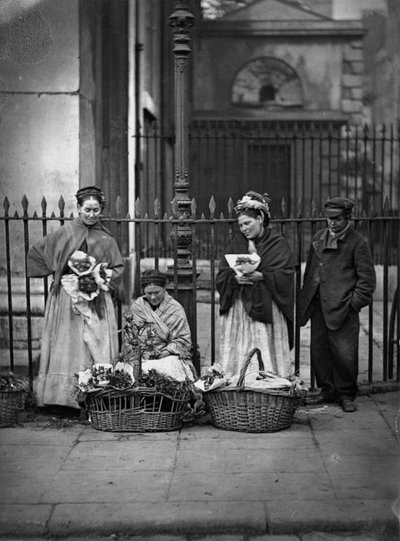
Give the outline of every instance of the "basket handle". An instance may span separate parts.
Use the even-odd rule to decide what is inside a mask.
[[[259,366],[259,370],[264,370],[264,364],[262,359],[261,352],[259,348],[253,348],[246,357],[243,362],[238,380],[237,385],[240,389],[240,390],[244,388],[244,380],[248,366],[249,366],[251,359],[255,353],[257,354]]]

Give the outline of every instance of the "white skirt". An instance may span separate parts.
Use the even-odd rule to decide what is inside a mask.
[[[293,373],[294,366],[289,346],[287,323],[285,317],[276,304],[272,301],[272,317],[273,321],[270,325],[257,321],[249,317],[243,306],[241,299],[237,298],[227,314],[221,315],[220,323],[221,327],[220,360],[219,362],[228,377],[232,377],[239,374],[244,360],[253,348],[259,348],[264,365],[264,369],[282,377],[287,377]],[[247,372],[258,370],[258,359],[254,354]]]

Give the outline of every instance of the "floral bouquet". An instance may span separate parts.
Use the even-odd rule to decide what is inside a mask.
[[[20,391],[27,392],[29,391],[29,382],[27,378],[22,379],[17,377],[11,372],[6,375],[0,375],[0,392]]]
[[[144,354],[152,358],[159,358],[159,353],[154,345],[154,341],[157,336],[157,332],[154,323],[150,322],[145,322],[140,326],[135,323],[133,316],[130,312],[124,315],[123,335],[124,339],[131,347],[132,351],[135,351],[138,355],[143,356]]]
[[[127,363],[119,361],[114,364],[108,363],[98,363],[93,365],[93,367],[79,372],[76,376],[78,380],[77,386],[79,391],[83,393],[89,393],[98,391],[107,388],[121,390],[132,388],[134,383],[133,368]]]
[[[242,276],[250,273],[256,270],[259,265],[261,260],[259,255],[255,253],[249,254],[226,254],[225,257],[230,267],[235,271],[237,275]]]
[[[81,251],[75,251],[70,257],[68,264],[74,274],[67,274],[62,277],[61,282],[65,290],[72,298],[75,303],[81,300],[92,301],[99,294],[101,290],[108,291],[112,274],[112,270],[107,268],[107,263],[97,263],[94,258]]]

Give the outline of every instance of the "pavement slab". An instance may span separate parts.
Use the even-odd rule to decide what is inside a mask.
[[[52,512],[52,505],[30,504],[24,504],[2,503],[0,506],[0,528],[1,536],[13,536],[17,537],[24,536],[28,537],[45,535],[47,532],[47,524]]]
[[[245,502],[218,502],[206,503],[200,506],[195,506],[190,502],[170,502],[159,504],[137,503],[129,504],[125,503],[105,504],[94,506],[90,504],[61,504],[56,506],[48,524],[48,531],[50,535],[70,536],[74,534],[91,533],[95,531],[110,535],[114,533],[134,535],[146,533],[147,535],[159,533],[176,535],[195,532],[199,535],[213,533],[230,533],[244,531],[250,534],[266,532],[265,509],[263,503]]]
[[[288,499],[283,506],[281,502],[268,502],[268,520],[270,533],[295,533],[299,534],[319,530],[325,532],[347,531],[354,532],[364,531],[370,533],[380,533],[385,532],[389,535],[395,534],[398,530],[398,521],[390,508],[394,500],[376,499],[369,500],[357,499],[333,499],[316,501],[307,498],[299,500]]]

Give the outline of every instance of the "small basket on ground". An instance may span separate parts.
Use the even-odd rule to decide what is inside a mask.
[[[118,390],[106,389],[90,394],[87,399],[87,408],[93,428],[104,431],[127,432],[149,432],[178,430],[182,426],[184,413],[191,396],[187,391],[177,391],[172,395],[165,394],[149,387],[134,387],[127,390]]]
[[[245,388],[244,381],[246,371],[253,355],[257,354],[260,370],[264,370],[260,349],[254,348],[244,360],[236,387],[223,387],[204,393],[204,400],[209,409],[214,426],[226,430],[246,432],[274,432],[291,427],[296,409],[301,404],[302,399],[299,393],[269,389],[255,388]]]
[[[9,426],[18,422],[18,415],[20,411],[24,409],[24,396],[25,391],[21,390],[0,390],[0,427],[5,427]]]

